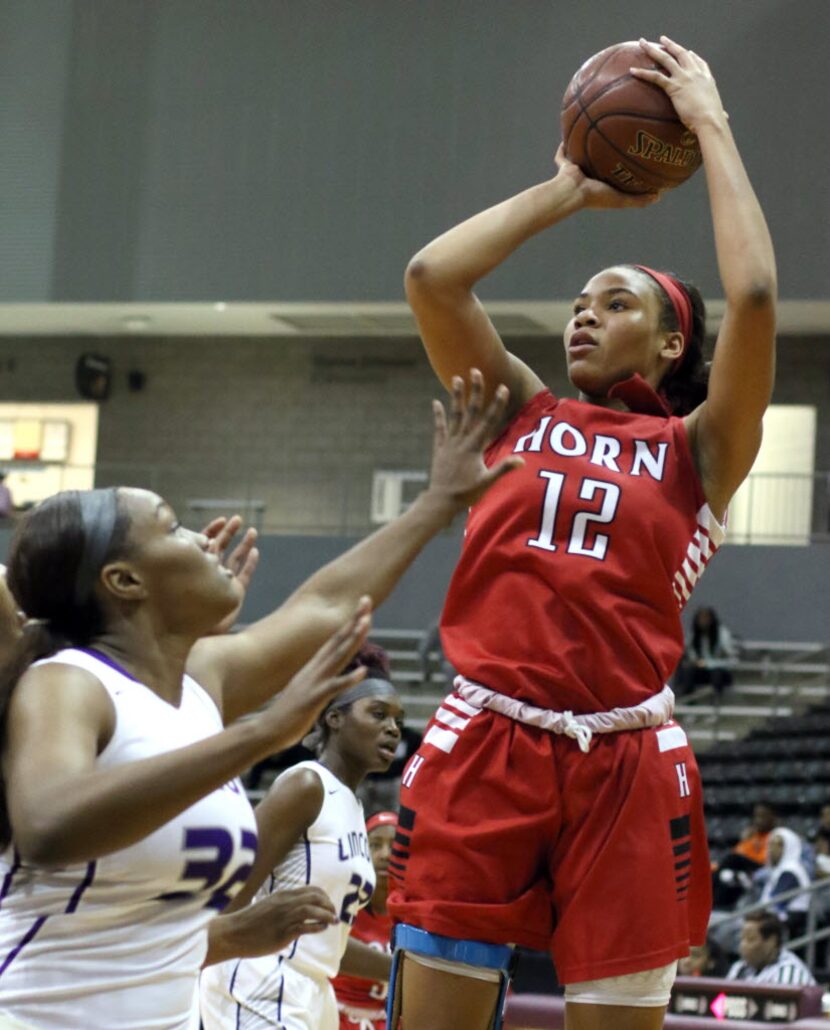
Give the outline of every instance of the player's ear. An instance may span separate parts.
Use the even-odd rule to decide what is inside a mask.
[[[683,354],[685,343],[683,335],[678,331],[666,333],[660,352],[660,356],[670,360],[675,360]]]
[[[100,572],[100,581],[108,595],[113,599],[121,601],[137,601],[144,600],[148,593],[146,585],[140,572],[133,564],[127,561],[121,560],[106,564]]]
[[[324,717],[326,725],[330,730],[337,730],[343,725],[344,714],[341,709],[334,708],[327,712],[326,712]]]

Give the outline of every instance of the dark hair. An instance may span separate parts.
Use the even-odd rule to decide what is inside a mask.
[[[694,650],[700,655],[702,648],[703,637],[708,638],[709,648],[714,653],[718,643],[720,628],[719,619],[714,609],[710,607],[702,607],[697,609],[693,618],[692,629],[692,641]],[[710,616],[710,625],[704,629],[699,626],[698,619],[702,612],[708,612]]]
[[[387,652],[378,645],[366,642],[342,672],[351,671],[361,666],[367,668],[367,678],[390,680],[390,662]],[[330,737],[330,729],[326,720],[327,713],[336,705],[336,698],[320,715],[312,729],[303,740],[303,745],[320,757]],[[348,705],[339,706],[338,710],[345,713],[349,712],[352,706]]]
[[[680,416],[688,414],[696,408],[707,398],[709,369],[703,355],[706,327],[705,303],[700,292],[696,286],[671,272],[665,272],[678,282],[689,298],[692,310],[692,326],[690,338],[686,340],[682,359],[668,370],[660,384],[659,390],[673,414]],[[633,265],[628,265],[638,271],[652,284],[659,297],[661,304],[659,327],[662,332],[679,332],[680,326],[674,306],[668,294],[652,276]]]
[[[784,933],[784,927],[778,916],[773,912],[765,910],[756,911],[748,913],[744,918],[745,922],[757,924],[760,935],[765,940],[775,937],[779,946],[782,944]]]
[[[31,664],[65,647],[86,645],[104,629],[104,614],[93,590],[79,599],[77,587],[88,534],[81,508],[81,491],[64,491],[46,499],[26,514],[19,524],[12,540],[8,560],[7,583],[16,601],[27,617],[20,639],[0,668],[0,753],[5,749],[6,723],[9,705],[16,684]],[[106,562],[125,553],[130,519],[115,493],[116,516],[109,542],[98,564],[98,572]],[[5,846],[10,838],[4,783],[0,773],[0,846]]]

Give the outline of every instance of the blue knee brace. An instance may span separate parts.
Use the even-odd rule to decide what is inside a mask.
[[[403,953],[407,953],[498,971],[500,975],[500,989],[491,1030],[500,1030],[505,996],[510,979],[514,955],[513,947],[505,945],[497,945],[471,940],[461,940],[432,933],[404,923],[395,925],[393,936],[393,961],[390,976],[387,1006],[387,1030],[396,1030],[401,1008],[401,996],[400,985]]]

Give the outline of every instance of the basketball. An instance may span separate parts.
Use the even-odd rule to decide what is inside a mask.
[[[564,95],[561,113],[562,137],[566,156],[592,178],[600,180],[626,193],[637,194],[675,187],[686,181],[700,166],[702,159],[696,136],[680,121],[668,96],[660,87],[630,75],[630,67],[658,68],[636,42],[624,42],[609,47],[589,58],[574,75]]]

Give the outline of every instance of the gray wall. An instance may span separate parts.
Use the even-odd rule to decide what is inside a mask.
[[[269,517],[297,534],[263,540],[263,560],[244,616],[251,619],[268,610],[316,568],[340,552],[366,530],[373,468],[426,468],[430,436],[429,399],[438,392],[418,340],[338,340],[128,339],[115,341],[0,338],[0,400],[76,400],[73,368],[78,354],[91,347],[111,354],[115,367],[113,397],[101,407],[98,483],[124,482],[158,489],[185,517],[187,497],[264,497]],[[741,636],[797,640],[828,638],[830,544],[801,548],[725,547],[702,579],[693,603],[713,603]],[[816,468],[830,470],[830,350],[825,339],[781,339],[775,402],[815,404],[819,410]],[[434,540],[377,617],[380,626],[423,628],[438,612],[459,545],[458,529]],[[555,391],[568,391],[558,340],[511,340],[511,348],[538,370]],[[146,388],[137,394],[126,390],[126,372],[137,367],[147,374]]]
[[[806,547],[760,547],[724,546],[706,570],[683,616],[687,625],[697,605],[713,605],[732,630],[743,639],[830,642],[828,631],[828,584],[830,580],[830,546],[825,544]],[[261,561],[241,617],[243,621],[252,621],[270,612],[312,573],[356,542],[352,537],[267,536],[260,539]],[[433,540],[410,568],[388,600],[375,612],[374,625],[380,628],[425,629],[440,612],[447,586],[460,549],[462,522]],[[9,537],[9,531],[0,529],[0,560],[5,560]]]
[[[112,397],[100,409],[97,482],[149,486],[165,496],[185,516],[188,498],[258,498],[267,504],[266,523],[286,532],[361,533],[367,528],[372,475],[374,469],[426,469],[431,437],[430,399],[440,392],[417,339],[384,340],[198,339],[0,339],[0,401],[77,400],[73,370],[79,353],[91,348],[112,356],[115,371]],[[830,471],[830,345],[819,338],[781,339],[775,402],[814,404],[818,409],[816,469]],[[569,394],[560,342],[550,339],[510,340],[510,347],[535,368],[556,393]],[[133,394],[126,387],[127,372],[135,367],[146,374],[146,387]]]
[[[666,31],[709,58],[778,244],[782,297],[829,297],[830,228],[826,169],[830,163],[823,46],[830,33],[830,5],[824,0],[705,0],[683,3],[534,0],[360,0],[0,0],[0,120],[5,148],[0,179],[4,230],[0,237],[0,300],[309,300],[400,299],[402,267],[415,248],[456,220],[550,174],[558,133],[558,107],[567,81],[584,58],[614,41]],[[707,295],[718,295],[703,176],[699,176],[649,212],[583,214],[525,249],[485,285],[484,294],[505,299],[568,297],[598,264],[630,259],[674,267],[698,281]]]
[[[683,616],[687,624],[698,605],[713,605],[732,631],[744,639],[830,642],[830,627],[828,623],[830,585],[830,546],[825,544],[806,547],[759,547],[725,546],[707,568]],[[376,612],[375,625],[384,628],[425,629],[438,614],[461,545],[460,526],[434,540],[420,556],[385,604]],[[262,562],[243,615],[247,621],[265,614],[321,565],[343,551],[352,541],[347,538],[269,537],[262,541]]]

